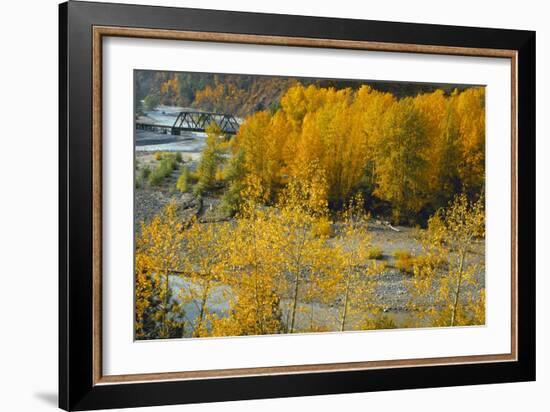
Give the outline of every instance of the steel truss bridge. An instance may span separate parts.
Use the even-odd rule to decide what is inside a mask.
[[[136,123],[136,129],[151,131],[164,134],[181,135],[181,131],[189,131],[204,132],[209,125],[216,124],[224,134],[237,134],[240,125],[234,116],[230,114],[209,112],[189,111],[181,111],[172,126],[147,123],[140,122]]]

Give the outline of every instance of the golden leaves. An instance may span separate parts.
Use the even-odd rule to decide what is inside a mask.
[[[138,337],[147,335],[144,324],[148,324],[152,334],[157,337],[170,337],[173,329],[180,327],[177,322],[170,318],[169,314],[174,303],[171,298],[171,294],[169,278],[171,269],[179,267],[181,262],[181,258],[183,234],[183,223],[177,214],[177,206],[172,203],[167,205],[164,211],[153,218],[150,224],[141,224],[141,234],[136,240],[135,262],[136,266],[136,330]]]
[[[352,314],[365,313],[373,284],[368,277],[383,270],[384,266],[369,261],[370,243],[362,197],[358,196],[351,201],[342,214],[342,221],[334,240],[330,240],[328,234],[318,232],[319,225],[332,226],[324,193],[325,187],[324,180],[319,175],[316,180],[301,182],[294,179],[280,195],[275,207],[267,207],[249,199],[261,199],[261,193],[251,194],[234,221],[205,224],[194,219],[184,226],[175,204],[170,204],[147,225],[143,225],[136,249],[136,330],[150,330],[142,336],[170,337],[176,334],[200,336],[254,335],[286,332],[290,333],[320,330],[327,327],[316,323],[314,313],[318,305],[339,302],[337,321],[342,330],[346,327],[346,321]],[[224,316],[212,310],[214,300],[228,307]],[[173,296],[170,287],[176,278],[181,278],[178,297]],[[251,183],[247,190],[261,192],[259,185]]]
[[[484,288],[478,274],[482,271],[482,263],[472,260],[472,247],[476,240],[484,236],[485,216],[483,198],[471,203],[464,194],[460,194],[444,209],[440,209],[429,221],[428,229],[423,238],[423,255],[415,259],[411,292],[416,299],[428,307],[433,324],[447,326],[477,324],[484,319]]]
[[[446,96],[441,90],[412,97],[397,99],[391,94],[379,92],[368,86],[363,86],[356,91],[297,85],[288,89],[281,99],[281,108],[273,113],[257,112],[246,119],[235,139],[234,154],[245,153],[243,182],[252,175],[265,188],[267,202],[273,202],[281,190],[294,178],[304,181],[310,179],[317,173],[323,175],[326,182],[326,200],[339,208],[367,184],[371,194],[392,205],[396,221],[411,218],[423,208],[443,206],[455,193],[465,190],[471,195],[483,190],[485,125],[484,88],[472,88]]]

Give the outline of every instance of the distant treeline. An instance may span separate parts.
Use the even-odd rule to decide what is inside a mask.
[[[258,111],[266,110],[275,111],[279,106],[282,95],[291,87],[298,84],[305,86],[314,85],[318,87],[327,88],[358,90],[362,86],[367,84],[377,91],[388,92],[399,98],[441,90],[447,95],[455,89],[464,90],[465,86],[413,83],[348,80],[320,79],[249,75],[150,71],[137,71],[135,77],[135,86],[136,108],[138,112],[141,108],[140,102],[144,100],[152,107],[161,104],[189,107],[193,107],[203,110],[229,113],[244,117]]]

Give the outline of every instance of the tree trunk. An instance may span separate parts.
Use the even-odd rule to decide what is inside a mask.
[[[203,291],[203,295],[201,300],[200,311],[199,313],[197,325],[196,325],[194,333],[195,337],[199,337],[200,335],[200,330],[202,326],[203,321],[206,310],[206,305],[210,287],[210,282],[208,282]]]
[[[340,332],[345,330],[345,324],[347,316],[348,308],[349,295],[351,283],[351,274],[348,274],[348,278],[346,282],[346,286],[344,299],[344,303],[342,316]]]
[[[293,300],[291,316],[290,333],[293,333],[294,330],[295,318],[296,311],[298,298],[299,278],[299,270],[297,270],[296,273],[294,284],[294,296]]]
[[[465,257],[466,252],[462,250],[460,257],[458,276],[454,299],[451,316],[450,326],[454,326],[458,309],[459,299],[462,281],[462,276],[463,268]]]
[[[302,267],[301,263],[302,259],[302,253],[304,245],[306,233],[305,225],[302,229],[302,238],[300,242],[299,248],[298,255],[296,259],[296,273],[294,283],[294,294],[292,308],[291,322],[290,329],[290,333],[293,333],[294,329],[295,321],[295,317],[297,305],[298,297],[300,274]]]
[[[168,312],[169,296],[169,274],[167,270],[165,270],[165,293],[163,305],[164,306],[163,311],[163,334],[165,338],[168,338],[168,333],[167,316]]]
[[[313,291],[313,281],[310,281],[309,295],[310,303],[310,331],[313,332],[314,318],[314,310]]]

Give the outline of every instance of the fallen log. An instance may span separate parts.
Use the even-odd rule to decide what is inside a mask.
[[[393,226],[388,222],[386,224],[387,228],[388,227],[392,230],[396,232],[401,232],[401,231]]]

